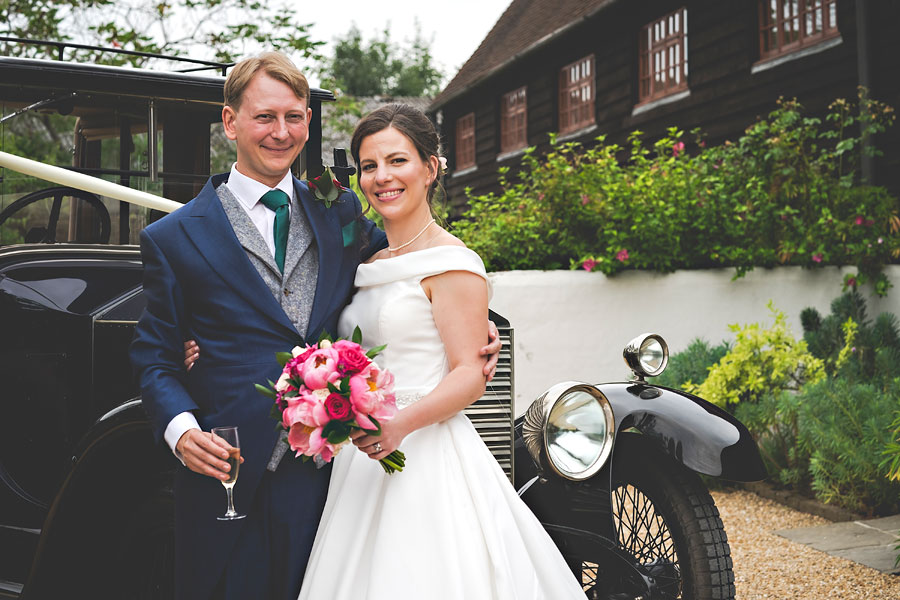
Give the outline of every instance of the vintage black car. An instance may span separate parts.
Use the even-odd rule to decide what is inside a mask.
[[[167,447],[153,442],[126,353],[143,306],[140,252],[135,244],[140,228],[158,215],[148,209],[23,175],[7,166],[0,173],[0,235],[11,244],[0,245],[0,567],[0,598],[170,598],[172,594],[172,473],[177,464]],[[520,493],[559,545],[590,599],[733,598],[730,550],[715,505],[697,473],[741,480],[759,479],[765,475],[755,444],[739,422],[701,399],[647,383],[644,378],[663,371],[668,356],[664,340],[651,334],[636,338],[624,353],[637,379],[616,384],[555,383],[517,421],[513,420],[512,328],[496,314],[504,344],[497,375],[486,394],[466,412]],[[184,202],[193,197],[214,166],[228,168],[215,139],[221,108],[223,76],[116,68],[65,62],[0,57],[0,119],[67,116],[74,158],[66,171],[87,174]],[[333,98],[329,91],[313,90],[310,138],[294,172],[312,177],[322,172],[320,104]],[[339,152],[335,171],[345,177],[350,171]]]

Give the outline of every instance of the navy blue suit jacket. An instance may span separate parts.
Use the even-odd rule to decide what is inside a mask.
[[[194,200],[142,231],[141,241],[147,309],[138,324],[130,356],[140,384],[143,402],[158,440],[174,415],[192,410],[204,431],[217,426],[238,425],[244,463],[234,492],[237,509],[250,507],[278,434],[270,415],[271,401],[254,390],[254,384],[277,379],[280,369],[273,355],[301,343],[302,338],[255,269],[238,240],[214,189],[228,178],[226,174],[212,177]],[[354,275],[360,260],[386,244],[385,236],[369,219],[359,219],[360,205],[355,195],[348,191],[329,208],[313,197],[306,184],[295,178],[293,187],[318,243],[319,272],[308,332],[311,342],[324,330],[335,335],[338,316],[352,294]],[[223,511],[224,489],[218,481],[179,467],[176,476],[177,553],[176,582],[180,597],[206,597],[221,574],[241,526],[223,527],[214,518]],[[202,357],[187,374],[183,365],[183,339],[195,338],[202,349]]]

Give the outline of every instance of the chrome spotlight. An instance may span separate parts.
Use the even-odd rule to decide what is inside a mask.
[[[552,387],[534,402],[526,412],[523,425],[523,439],[530,454],[541,468],[551,470],[561,476],[574,481],[583,481],[595,475],[608,460],[614,441],[614,417],[611,405],[605,396],[593,386],[577,382],[563,382]]]
[[[652,377],[660,375],[666,368],[668,361],[668,347],[664,339],[657,334],[645,333],[631,340],[626,346],[623,352],[623,359],[639,380],[643,381],[644,377]]]

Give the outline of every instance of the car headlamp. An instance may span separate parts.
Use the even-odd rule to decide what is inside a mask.
[[[652,377],[660,375],[666,368],[668,361],[668,347],[664,339],[657,334],[645,333],[631,340],[626,346],[623,352],[623,358],[630,369],[634,372],[638,379],[643,380],[644,377]]]
[[[527,448],[538,465],[574,482],[588,479],[598,472],[608,460],[614,441],[614,416],[610,403],[600,391],[591,385],[575,382],[563,382],[552,387],[534,402],[526,412],[523,424],[523,438]]]

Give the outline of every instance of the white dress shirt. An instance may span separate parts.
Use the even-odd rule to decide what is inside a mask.
[[[234,162],[231,170],[228,181],[224,184],[237,199],[263,237],[272,256],[275,257],[274,230],[275,213],[260,202],[260,198],[267,192],[273,189],[279,189],[287,194],[289,198],[293,198],[293,180],[290,172],[286,173],[284,177],[275,188],[271,188],[241,173]],[[175,416],[168,425],[164,433],[164,439],[178,459],[183,459],[176,449],[176,445],[185,432],[191,429],[201,429],[193,413],[185,411]]]

